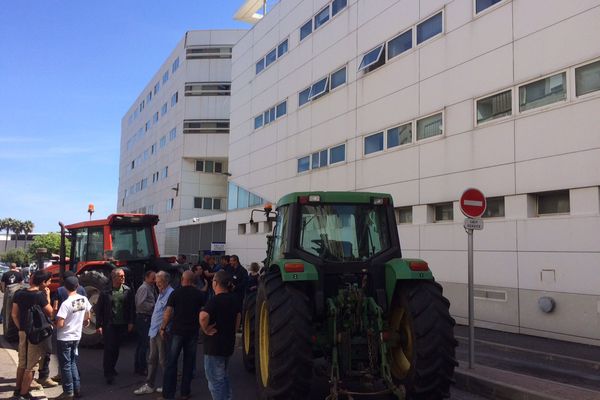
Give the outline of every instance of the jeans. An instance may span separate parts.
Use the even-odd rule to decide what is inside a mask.
[[[205,373],[208,383],[208,387],[213,400],[232,400],[232,390],[227,373],[229,357],[205,355],[204,356],[204,365]]]
[[[127,325],[125,324],[121,325],[111,324],[103,328],[104,349],[103,356],[103,366],[104,376],[108,378],[116,375],[115,367],[119,356],[120,344],[127,334]]]
[[[77,360],[78,347],[79,341],[59,341],[57,343],[57,355],[59,363],[59,367],[61,372],[61,380],[64,394],[73,394],[80,391],[80,378],[76,362]]]
[[[159,334],[154,337],[149,339],[149,348],[148,371],[146,382],[150,387],[154,388],[156,380],[156,371],[159,364],[161,368],[165,372],[167,350],[165,342]]]
[[[180,392],[181,396],[189,396],[191,393],[191,382],[196,359],[196,350],[198,338],[197,334],[187,336],[173,335],[171,340],[167,358],[167,363],[164,374],[163,385],[163,398],[168,399],[174,398],[176,390],[177,370],[179,355],[183,349],[183,367]]]
[[[148,353],[149,339],[148,334],[150,325],[151,317],[150,315],[140,314],[136,314],[136,321],[135,323],[137,335],[137,345],[134,360],[134,371],[138,372],[142,372],[146,371],[148,367],[147,358]]]

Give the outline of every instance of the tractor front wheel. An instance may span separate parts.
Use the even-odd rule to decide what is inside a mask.
[[[390,348],[390,367],[393,379],[398,384],[405,385],[407,400],[435,400],[450,397],[450,386],[453,381],[454,368],[457,364],[455,357],[455,348],[457,344],[453,333],[455,322],[449,312],[449,301],[443,297],[441,284],[431,281],[397,283],[388,320],[388,325],[394,339]]]
[[[257,387],[260,399],[283,400],[293,400],[306,399],[309,393],[312,374],[312,347],[311,342],[312,320],[308,296],[297,288],[283,282],[278,269],[272,269],[259,284],[256,300],[255,331],[255,358]]]

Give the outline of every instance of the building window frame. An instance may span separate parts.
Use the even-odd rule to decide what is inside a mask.
[[[523,82],[517,85],[515,89],[515,96],[516,108],[515,106],[516,115],[520,115],[545,111],[565,104],[569,101],[569,92],[570,88],[568,76],[569,76],[569,69],[562,69],[546,75]],[[521,109],[521,88],[523,88],[534,83],[544,81],[553,77],[561,75],[564,74],[564,79],[563,84],[566,86],[564,90],[564,99],[559,100],[546,104],[522,110]]]
[[[536,216],[538,217],[559,216],[570,215],[571,211],[571,200],[570,191],[567,189],[563,190],[559,190],[540,192],[534,194],[535,198],[536,206]],[[554,212],[540,212],[540,198],[553,196],[557,195],[566,195],[568,210],[558,210]],[[559,205],[556,206],[559,207]]]
[[[382,130],[377,132],[368,134],[363,137],[363,155],[366,157],[371,156],[371,155],[383,152],[385,149],[385,136],[386,130]],[[367,154],[367,140],[371,139],[375,139],[380,136],[381,138],[381,149],[374,150],[370,151]],[[377,141],[378,145],[379,141]]]
[[[359,63],[358,72],[362,72],[367,73],[372,71],[380,66],[381,60],[383,56],[385,62],[385,56],[384,51],[386,43],[387,42],[383,42],[372,48],[361,56],[361,62]],[[364,61],[370,54],[377,54],[377,57],[370,61]]]
[[[327,5],[318,11],[313,17],[314,24],[313,25],[313,33],[326,24],[331,20],[331,9],[330,4],[327,4]],[[327,9],[327,15],[325,19],[321,19],[318,23],[317,17],[321,16]]]
[[[329,166],[330,166],[347,162],[346,161],[346,143],[341,143],[341,144],[333,146],[329,148]],[[333,151],[334,151],[341,147],[343,147],[343,157],[341,160],[335,161],[331,161],[333,160],[332,155]]]
[[[415,119],[414,122],[414,130],[413,135],[414,139],[414,143],[422,143],[434,140],[436,140],[445,136],[445,110],[441,110],[436,112],[425,115]],[[431,136],[419,139],[418,134],[418,123],[423,120],[441,113],[441,133]]]
[[[432,205],[433,209],[433,219],[434,223],[448,223],[453,222],[454,218],[454,206],[453,202],[443,202],[441,203],[437,203]],[[450,213],[450,218],[440,218],[444,212],[448,212],[448,209],[443,210],[442,207],[449,207]]]
[[[573,71],[571,81],[572,94],[572,98],[576,100],[586,99],[592,97],[600,95],[600,88],[580,95],[577,94],[577,70],[583,67],[585,67],[596,63],[600,63],[600,58],[596,58],[576,65],[572,68]]]
[[[396,225],[409,225],[413,223],[413,207],[411,206],[403,206],[399,207],[394,207],[394,212],[396,220]],[[406,213],[403,215],[410,215],[409,220],[403,220],[402,212]]]
[[[473,0],[472,4],[473,4],[472,10],[473,14],[473,17],[479,17],[493,11],[494,10],[500,7],[504,2],[505,4],[507,0],[500,0],[493,4],[479,11],[477,11],[477,4],[478,0]]]
[[[503,89],[485,95],[474,99],[474,118],[473,122],[475,127],[481,126],[493,123],[502,122],[513,117],[515,113],[515,94],[514,87],[511,87]],[[478,102],[489,99],[504,93],[509,92],[511,97],[510,104],[511,108],[509,114],[499,117],[487,119],[488,120],[479,121],[478,116]]]
[[[415,48],[415,35],[414,30],[412,26],[390,39],[385,42],[386,50],[386,63],[391,61],[396,58],[400,57],[408,53]],[[394,41],[404,35],[410,31],[411,33],[411,46],[407,49],[391,57],[390,56],[389,46],[390,42]]]
[[[300,26],[299,33],[299,41],[301,42],[308,37],[313,33],[313,18],[311,17],[310,19]],[[310,30],[304,28],[308,27],[306,26],[310,26]]]
[[[446,26],[445,19],[445,13],[443,8],[432,13],[428,16],[422,19],[414,25],[413,47],[416,48],[422,46],[443,35],[444,35]],[[441,14],[441,30],[437,33],[432,36],[426,38],[419,42],[419,26],[427,22],[437,16],[439,14]]]
[[[486,198],[486,209],[484,214],[480,217],[486,219],[505,218],[505,196],[495,196]],[[490,204],[497,202],[495,201],[499,201],[498,213],[496,215],[495,210],[491,211]],[[492,215],[492,211],[494,214]]]

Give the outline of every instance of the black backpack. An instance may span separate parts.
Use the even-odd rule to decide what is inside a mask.
[[[36,345],[42,342],[53,334],[54,327],[49,317],[47,316],[39,305],[33,305],[28,311],[26,335],[29,342]]]

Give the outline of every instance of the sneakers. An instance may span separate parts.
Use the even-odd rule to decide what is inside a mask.
[[[48,388],[55,387],[59,385],[59,383],[55,381],[51,378],[46,378],[45,380],[37,382],[44,388]]]
[[[158,393],[162,393],[163,391],[162,387],[158,387],[160,388],[156,388],[155,391]]]
[[[134,393],[136,395],[150,394],[155,392],[155,389],[151,387],[147,384],[144,384],[143,386],[138,389],[135,390]]]
[[[59,374],[57,374],[50,379],[60,384],[61,380],[61,375]]]
[[[53,400],[73,400],[74,398],[74,397],[73,393],[68,393],[64,392],[60,395],[52,399]]]
[[[31,383],[30,386],[30,390],[41,390],[43,387],[38,381],[34,379]]]

